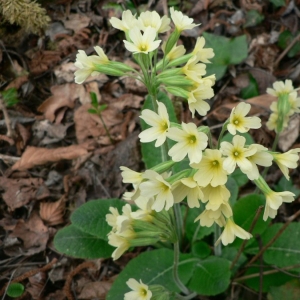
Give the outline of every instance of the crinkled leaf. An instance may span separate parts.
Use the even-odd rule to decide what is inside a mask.
[[[226,259],[218,257],[210,257],[201,261],[196,264],[194,273],[192,278],[188,285],[191,290],[196,292],[202,295],[211,296],[219,294],[225,291],[228,287],[230,283],[230,274],[231,276],[230,267],[230,262]]]
[[[264,16],[261,14],[256,10],[248,10],[246,14],[246,21],[244,25],[242,26],[245,28],[254,26],[259,24],[264,20]]]
[[[289,191],[295,194],[295,198],[299,198],[298,197],[300,194],[300,189],[299,189],[293,184],[292,180],[287,180],[283,175],[276,186],[274,190],[277,192],[288,191]]]
[[[13,298],[17,298],[21,296],[23,294],[24,290],[24,286],[20,283],[11,283],[10,285],[9,283],[8,289],[7,287],[6,293],[9,297]]]
[[[241,187],[246,184],[249,180],[247,176],[243,173],[242,172],[238,167],[230,176],[230,177],[234,179],[239,187]]]
[[[192,246],[192,253],[194,256],[202,259],[208,257],[211,253],[211,247],[206,243],[202,241],[196,241]]]
[[[58,231],[54,239],[54,244],[56,249],[60,252],[73,257],[87,259],[106,258],[110,257],[115,248],[109,245],[107,241],[96,236],[87,233],[82,231],[73,225],[70,225]]]
[[[230,195],[229,202],[232,207],[236,201],[238,197],[239,187],[235,180],[233,178],[229,177],[226,183],[227,190],[228,189],[230,191]]]
[[[118,199],[102,199],[98,200],[92,200],[82,205],[76,210],[73,213],[70,218],[73,225],[82,231],[95,236],[104,240],[107,240],[107,234],[111,231],[111,227],[107,224],[106,219],[106,214],[109,214],[109,208],[114,207],[118,209],[120,213],[122,208],[126,203],[125,201]]]
[[[246,100],[247,99],[258,96],[260,94],[257,82],[254,77],[250,74],[248,74],[249,78],[249,82],[248,86],[242,89],[241,92],[241,97]]]
[[[299,300],[300,290],[300,285],[298,280],[293,280],[281,286],[272,286],[269,291],[268,298],[270,300],[283,300],[281,299],[288,300]]]
[[[134,258],[130,261],[122,271],[114,282],[106,298],[108,300],[124,299],[124,294],[130,291],[130,290],[126,284],[127,279],[133,278],[139,281],[141,279],[147,286],[158,284],[164,286],[168,291],[179,292],[179,290],[173,279],[173,251],[169,249],[160,249],[156,250],[145,252]],[[193,273],[194,265],[197,260],[186,254],[180,254],[179,271],[179,276],[182,282],[185,284],[189,281]]]

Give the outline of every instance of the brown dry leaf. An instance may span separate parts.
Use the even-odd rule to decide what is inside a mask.
[[[18,90],[22,85],[28,81],[28,75],[22,75],[24,76],[20,76],[16,78],[12,81],[10,82],[8,86],[6,86],[5,90],[7,90],[11,88],[16,88]]]
[[[46,246],[49,236],[48,228],[44,225],[42,219],[36,214],[38,213],[33,213],[28,220],[19,219],[17,224],[12,233],[9,234],[9,237],[17,237],[23,241],[23,249],[25,255],[31,255],[45,250]]]
[[[50,193],[48,189],[44,184],[43,180],[40,178],[11,179],[3,177],[0,177],[0,184],[1,188],[5,191],[2,196],[3,199],[8,206],[10,210],[14,210],[28,203],[33,200],[41,200],[49,197]]]
[[[89,143],[77,145],[73,145],[66,147],[62,147],[54,149],[48,149],[44,148],[32,147],[28,146],[22,156],[20,160],[12,166],[12,170],[24,170],[29,169],[38,165],[42,165],[51,162],[56,162],[64,159],[69,160],[75,159],[81,156],[87,155],[94,147]]]
[[[299,115],[294,115],[296,116],[293,116],[289,123],[287,128],[280,134],[279,142],[278,143],[278,147],[284,152],[285,152],[290,149],[299,136],[299,134],[300,120]]]
[[[74,81],[74,73],[77,69],[77,68],[73,62],[66,62],[68,63],[64,63],[60,64],[54,68],[54,72],[56,76],[59,80],[58,83],[69,82],[69,83],[73,83]]]
[[[30,286],[26,288],[26,290],[31,296],[33,300],[39,300],[41,299],[41,295],[44,289],[47,278],[47,274],[44,272],[40,272],[28,278],[30,283]]]
[[[107,293],[111,287],[112,283],[110,282],[104,281],[106,282],[91,282],[86,284],[78,297],[78,299],[95,299],[93,298],[101,299],[105,299]]]
[[[89,26],[91,19],[85,15],[76,13],[77,14],[70,14],[68,18],[68,20],[63,20],[65,27],[66,28],[74,30],[74,32],[77,32]]]
[[[65,209],[65,197],[64,195],[61,199],[55,202],[44,202],[40,203],[40,217],[50,226],[54,226],[63,223],[64,221],[63,217]]]

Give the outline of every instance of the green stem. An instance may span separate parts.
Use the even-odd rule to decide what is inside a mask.
[[[222,254],[222,244],[220,241],[217,245],[216,242],[220,236],[221,234],[221,228],[216,224],[214,224],[215,227],[214,232],[214,252],[216,256],[221,256]]]
[[[272,146],[272,150],[273,152],[276,151],[277,146],[279,139],[279,137],[280,133],[276,133],[276,135]]]
[[[109,139],[112,144],[114,144],[114,140],[112,138],[106,125],[102,117],[101,113],[99,113],[99,117],[102,123],[107,135],[108,135]]]
[[[220,147],[221,140],[224,134],[227,129],[227,124],[228,126],[229,122],[228,120],[223,124],[221,132],[218,139],[217,149],[221,148]]]
[[[179,203],[175,203],[173,207],[174,208],[175,222],[174,226],[176,227],[176,231],[178,239],[179,245],[181,245],[183,232],[183,227],[184,229],[183,222],[182,214],[181,212],[180,205]]]
[[[179,251],[179,241],[176,241],[174,244],[174,257],[173,274],[174,280],[177,285],[182,292],[187,295],[189,294],[189,291],[181,281],[178,274],[179,256],[180,252]]]

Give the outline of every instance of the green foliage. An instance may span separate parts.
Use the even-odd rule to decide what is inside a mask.
[[[10,89],[0,92],[0,93],[2,96],[4,102],[7,107],[10,107],[18,103],[19,102],[18,97],[17,89],[15,88],[10,88]]]
[[[120,210],[126,204],[124,201],[117,199],[104,199],[102,200],[92,200],[79,207],[71,216],[71,225],[59,230],[54,239],[54,244],[57,250],[63,253],[74,257],[83,258],[98,258],[102,257],[106,258],[110,257],[115,248],[111,247],[107,242],[107,235],[112,228],[107,224],[105,216],[109,213],[109,207],[116,207]]]
[[[6,292],[9,297],[13,298],[17,298],[21,296],[23,294],[24,290],[24,285],[23,285],[20,283],[10,283],[8,287]]]
[[[196,241],[192,246],[192,252],[193,256],[197,257],[202,259],[207,257],[211,254],[211,250],[210,246],[206,243],[202,241]]]
[[[297,198],[300,194],[300,189],[296,188],[291,180],[287,180],[283,175],[277,184],[274,189],[276,192],[289,191],[295,194],[295,198]]]
[[[287,48],[288,46],[300,33],[299,31],[294,34],[292,34],[289,30],[285,30],[279,35],[278,42],[278,46],[283,49]],[[300,52],[300,42],[298,41],[297,41],[288,52],[287,55],[287,56],[291,58],[299,54]]]
[[[235,223],[240,226],[247,231],[249,231],[253,220],[259,207],[265,205],[265,198],[261,195],[251,194],[239,199],[235,204],[233,208],[233,212]],[[263,214],[262,211],[252,232],[252,235],[260,234],[265,231],[269,224],[270,220],[265,222],[262,218]],[[240,239],[236,239],[232,245],[239,248],[243,241]],[[254,243],[254,238],[249,240],[248,247],[253,241]]]
[[[241,97],[246,100],[247,99],[254,97],[259,95],[259,90],[257,82],[253,76],[250,73],[248,74],[249,78],[249,85],[241,90]]]
[[[238,168],[229,176],[234,179],[239,187],[241,187],[245,185],[245,184],[249,182],[249,180],[247,176],[248,175],[246,175]]]
[[[239,250],[233,247],[227,246],[222,249],[222,257],[230,261],[231,263],[234,260]],[[232,270],[233,273],[235,273],[239,268],[240,267],[247,261],[247,257],[242,253],[241,254],[239,257],[239,258],[235,264],[233,269]]]
[[[252,137],[249,133],[245,132],[247,133],[237,133],[240,135],[244,137],[245,137],[246,141],[246,145],[250,145],[254,143],[254,141]],[[232,134],[228,133],[226,134],[225,134],[221,140],[222,142],[225,141],[232,143],[232,140],[234,136]]]
[[[210,47],[214,49],[215,57],[211,59],[212,64],[207,64],[207,75],[215,74],[217,79],[217,80],[221,79],[224,75],[229,65],[234,65],[240,63],[247,58],[248,52],[248,47],[245,35],[230,39],[225,37],[207,33],[204,32],[203,35],[206,41],[206,47]]]
[[[106,104],[100,105],[98,102],[97,96],[96,93],[92,92],[90,92],[91,101],[91,105],[94,107],[92,109],[88,109],[88,112],[92,114],[96,114],[100,115],[102,112],[103,111],[107,108],[107,106]]]
[[[123,299],[126,292],[130,292],[126,282],[129,278],[133,278],[137,280],[141,279],[144,284],[148,285],[162,284],[168,290],[174,292],[179,292],[179,290],[173,279],[173,258],[174,254],[172,250],[168,249],[158,249],[142,253],[138,256],[132,259],[126,266],[114,282],[107,296],[107,300]],[[196,259],[192,259],[190,255],[182,254],[180,255],[179,270],[179,277],[185,285],[190,279],[193,273],[194,266],[197,261]]]
[[[278,267],[285,267],[293,265],[299,265],[300,249],[300,223],[291,223],[279,237],[264,253],[263,258],[265,263],[277,266]],[[284,224],[282,223],[276,223],[271,226],[263,233],[261,237],[263,245],[266,245],[276,234]],[[257,243],[253,243],[250,248],[246,248],[246,252],[251,254],[255,254],[259,251],[259,247]]]
[[[244,25],[242,26],[245,28],[255,26],[259,24],[264,20],[264,16],[261,14],[256,10],[248,10],[246,14],[246,21]]]
[[[270,1],[273,5],[277,7],[281,7],[286,5],[286,1],[284,0],[270,0]]]
[[[226,259],[218,257],[210,257],[201,261],[196,264],[194,272],[190,282],[189,281],[188,287],[199,294],[204,295],[211,296],[219,294],[225,291],[228,287],[230,283],[230,274],[231,276],[230,267],[230,262]]]
[[[226,186],[227,188],[230,192],[230,196],[229,200],[230,206],[233,206],[236,201],[238,197],[239,187],[237,183],[233,178],[229,177],[228,176],[228,181],[226,182]]]
[[[161,150],[161,147],[155,147],[155,141],[153,142],[147,143],[143,143],[141,144],[141,148],[143,159],[144,162],[147,169],[149,169],[154,166],[162,162],[163,162]],[[176,122],[177,124],[177,120],[175,112],[173,105],[171,101],[166,94],[160,92],[157,97],[158,101],[164,103],[167,109],[169,116],[170,122]],[[149,109],[153,111],[153,107],[152,103],[151,96],[147,96],[144,105],[142,109]],[[150,127],[141,119],[141,124],[142,130],[144,130]],[[171,143],[168,139],[169,148],[175,143]]]

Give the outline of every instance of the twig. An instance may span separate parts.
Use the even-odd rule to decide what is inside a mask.
[[[4,118],[6,124],[7,130],[7,136],[13,138],[15,135],[15,133],[12,127],[10,118],[6,107],[3,101],[2,95],[0,95],[0,108],[3,112]]]
[[[290,223],[300,215],[300,210],[298,210],[294,215],[289,218],[288,222],[286,222],[273,238],[260,250],[258,254],[257,254],[247,263],[245,267],[248,267],[254,262],[270,247],[279,237],[284,231]]]
[[[277,66],[281,60],[294,45],[299,39],[300,41],[300,32],[292,41],[284,50],[277,59],[274,63],[274,66]]]
[[[242,244],[241,245],[237,254],[231,264],[230,269],[234,269],[233,268],[238,260],[248,241],[249,240],[243,240]],[[260,214],[263,208],[263,206],[259,206],[259,207],[254,218],[250,227],[249,231],[251,234],[256,224]]]

